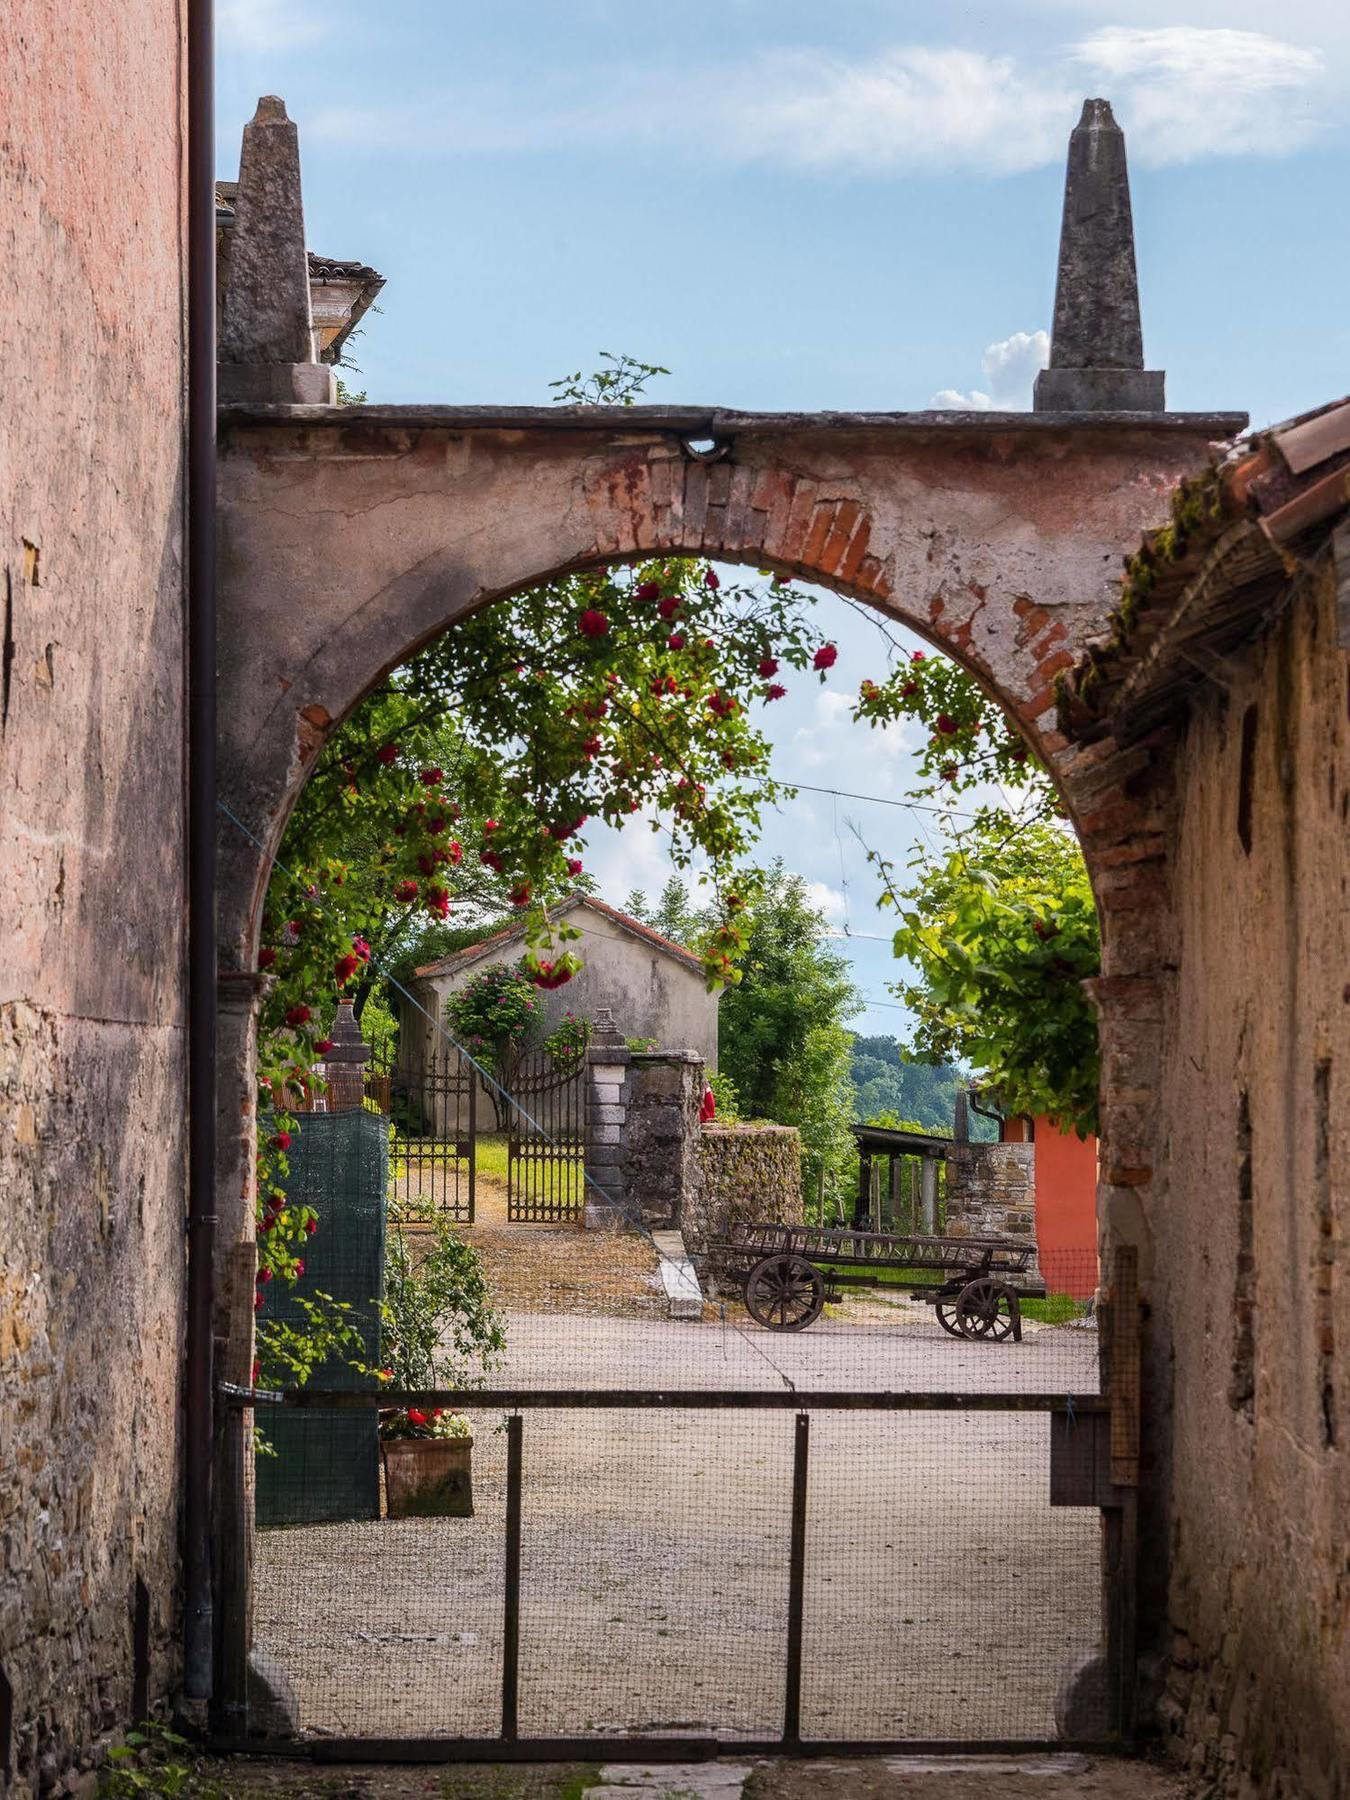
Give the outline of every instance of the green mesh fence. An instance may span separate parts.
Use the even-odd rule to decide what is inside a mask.
[[[285,1183],[289,1204],[311,1206],[321,1222],[307,1249],[305,1273],[292,1289],[268,1292],[269,1306],[280,1323],[304,1323],[300,1301],[321,1292],[349,1305],[362,1338],[365,1362],[375,1365],[379,1351],[378,1298],[382,1294],[388,1169],[388,1122],[380,1115],[357,1110],[301,1116],[288,1157],[290,1171]],[[380,1509],[376,1413],[277,1413],[260,1422],[267,1452],[257,1458],[256,1515],[259,1526],[315,1524],[378,1518]],[[346,1389],[370,1385],[346,1361],[333,1359],[313,1373],[315,1387]]]

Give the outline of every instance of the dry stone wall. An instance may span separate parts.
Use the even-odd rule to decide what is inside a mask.
[[[179,1382],[183,1304],[184,1088],[182,453],[181,9],[171,0],[127,0],[73,14],[56,0],[12,0],[0,36],[0,213],[9,283],[0,333],[0,617],[0,889],[6,900],[0,1007],[0,1792],[60,1794],[106,1735],[162,1699],[177,1682]]]
[[[947,1160],[946,1230],[952,1236],[1013,1236],[1035,1242],[1034,1145],[1018,1143],[973,1143],[959,1146]]]
[[[697,1191],[685,1209],[683,1230],[686,1245],[692,1255],[704,1255],[710,1242],[723,1238],[732,1224],[770,1221],[794,1224],[803,1222],[800,1133],[794,1127],[748,1123],[732,1125],[705,1125],[698,1134],[697,1151],[701,1179]]]

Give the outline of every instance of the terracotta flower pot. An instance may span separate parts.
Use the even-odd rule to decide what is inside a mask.
[[[407,1437],[383,1440],[381,1447],[384,1459],[387,1517],[473,1517],[471,1457],[473,1437],[444,1439]]]

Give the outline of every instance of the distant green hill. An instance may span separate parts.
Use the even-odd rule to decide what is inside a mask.
[[[897,1039],[891,1036],[855,1036],[852,1043],[851,1072],[856,1094],[855,1117],[862,1122],[875,1120],[886,1113],[950,1135],[952,1130],[955,1096],[962,1077],[953,1066],[934,1066],[907,1060]],[[972,1126],[985,1123],[972,1118]]]

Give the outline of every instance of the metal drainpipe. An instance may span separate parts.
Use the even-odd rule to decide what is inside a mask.
[[[212,1551],[213,1343],[216,1116],[215,1076],[217,967],[216,900],[216,275],[215,270],[213,0],[189,0],[187,11],[188,217],[187,674],[189,997],[188,1078],[189,1138],[187,1303],[184,1400],[184,1691],[191,1700],[211,1697],[213,1668]]]

